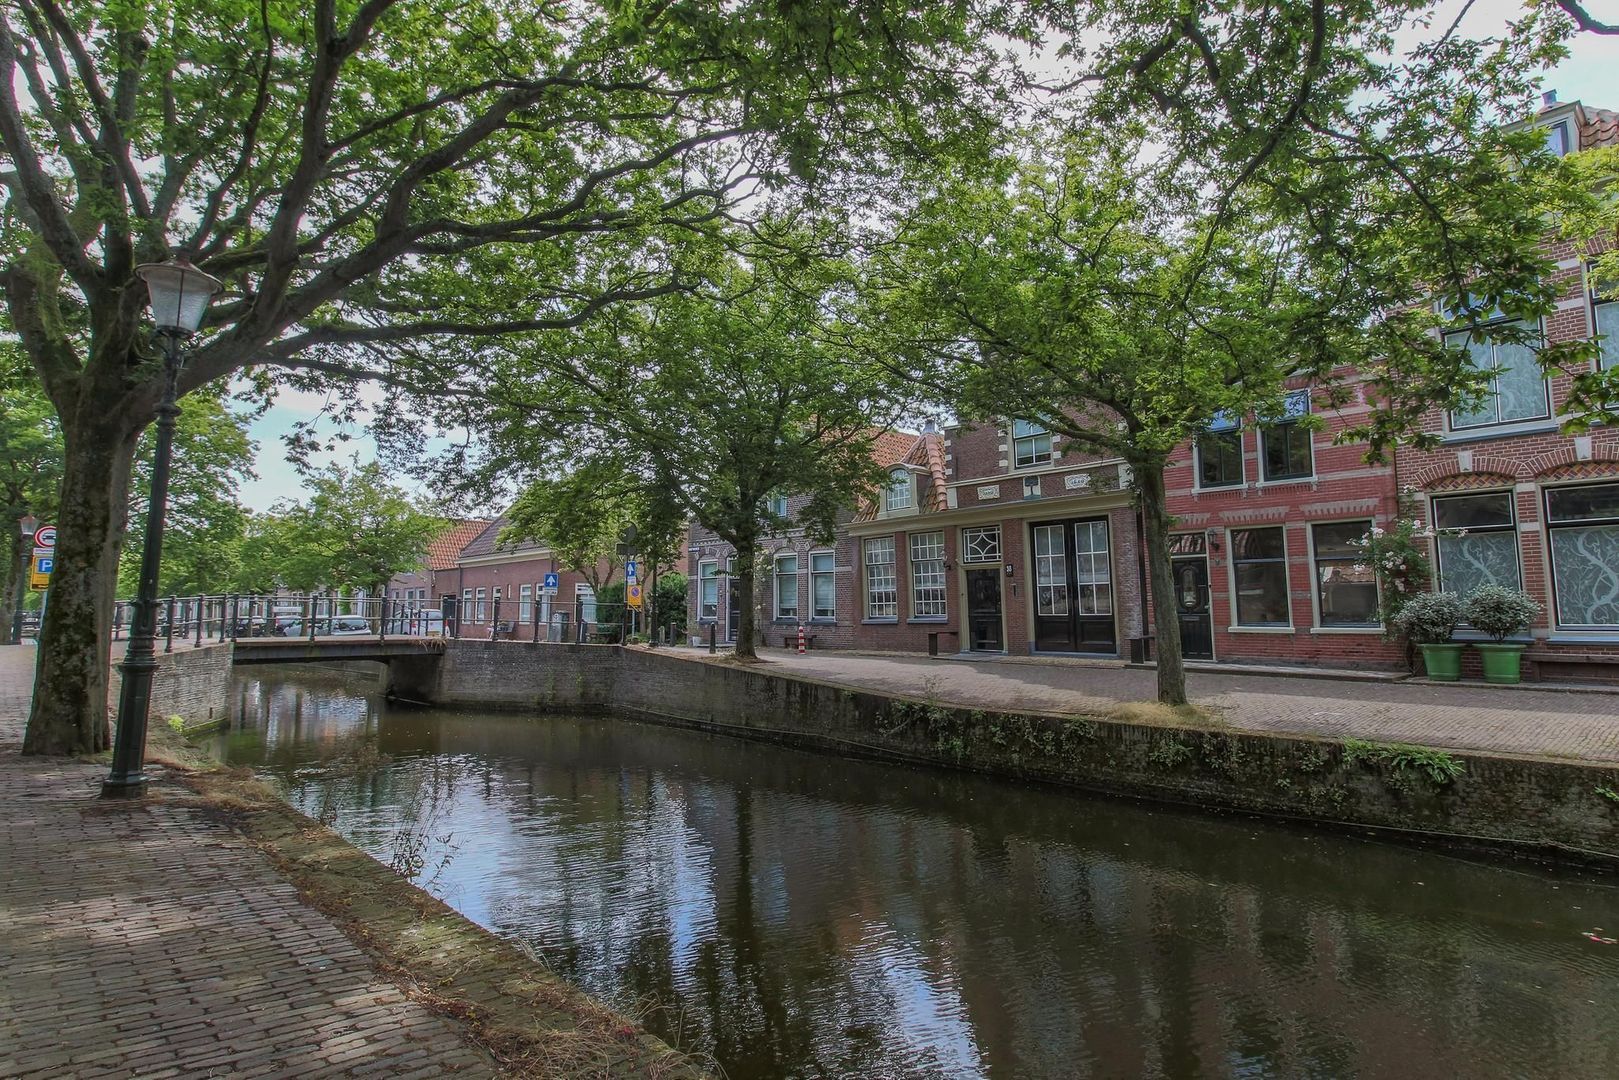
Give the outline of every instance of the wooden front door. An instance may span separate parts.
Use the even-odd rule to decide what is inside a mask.
[[[1034,593],[1034,643],[1036,650],[1117,655],[1117,644],[1112,601],[1110,536],[1106,518],[1037,523],[1030,525]]]
[[[1004,651],[1004,639],[1002,625],[1002,599],[1001,584],[1002,572],[999,567],[985,569],[970,569],[966,571],[967,598],[968,648],[974,651]]]
[[[1187,659],[1201,659],[1210,660],[1214,658],[1207,561],[1204,556],[1173,559],[1174,605],[1177,613],[1183,657]]]

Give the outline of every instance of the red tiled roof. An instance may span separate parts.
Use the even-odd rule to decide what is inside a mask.
[[[463,519],[453,522],[450,527],[430,542],[428,546],[428,566],[432,571],[453,568],[456,564],[462,549],[492,523],[486,519]]]
[[[876,438],[873,445],[873,453],[876,464],[882,468],[902,463],[915,447],[918,439],[916,433],[900,431],[882,431]]]
[[[919,435],[907,432],[885,432],[878,438],[876,456],[878,464],[884,467],[901,464],[925,468],[931,477],[932,484],[928,503],[918,507],[922,513],[942,512],[948,508],[947,480],[944,461],[942,433],[930,432]],[[876,500],[869,500],[856,512],[853,521],[870,521],[876,519],[877,505]]]
[[[1611,110],[1587,107],[1583,109],[1586,121],[1579,132],[1579,146],[1581,150],[1619,145],[1619,114]]]

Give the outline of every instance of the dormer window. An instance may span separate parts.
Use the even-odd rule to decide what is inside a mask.
[[[913,479],[911,472],[907,468],[900,467],[892,470],[890,474],[890,483],[884,491],[884,500],[883,507],[885,512],[892,512],[911,508],[914,504]]]
[[[1569,123],[1566,119],[1545,126],[1544,132],[1547,149],[1559,157],[1567,155],[1574,149],[1571,137]]]
[[[788,498],[784,495],[775,495],[769,498],[769,509],[771,514],[775,517],[785,519],[788,514]]]
[[[1019,420],[1014,422],[1012,429],[1013,435],[1014,467],[1019,469],[1048,464],[1052,461],[1052,438],[1048,429],[1031,422]]]

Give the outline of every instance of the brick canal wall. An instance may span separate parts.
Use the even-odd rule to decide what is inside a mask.
[[[1140,722],[955,708],[752,669],[612,646],[453,642],[433,676],[416,677],[413,699],[460,707],[627,713],[639,717],[838,753],[939,765],[1163,801],[1439,837],[1476,846],[1538,849],[1619,866],[1619,769],[1578,763],[1247,733]]]
[[[228,713],[232,662],[230,644],[196,647],[178,645],[173,653],[158,652],[158,666],[154,673],[149,718],[151,724],[163,723],[171,716],[180,716],[189,729],[223,721]],[[121,681],[115,657],[109,680],[109,703],[112,715],[116,713]]]

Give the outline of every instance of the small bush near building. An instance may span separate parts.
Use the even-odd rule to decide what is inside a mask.
[[[1524,630],[1542,611],[1541,605],[1526,592],[1493,584],[1486,584],[1478,587],[1468,594],[1464,606],[1465,622],[1499,643]]]
[[[1393,627],[1412,644],[1443,644],[1451,640],[1457,627],[1464,619],[1464,604],[1461,597],[1449,592],[1428,592],[1415,595],[1408,599],[1393,617]]]

